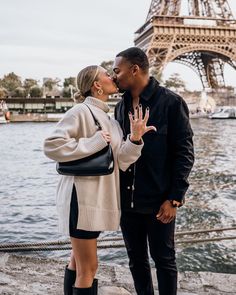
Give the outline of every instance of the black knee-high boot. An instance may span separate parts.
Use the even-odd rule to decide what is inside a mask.
[[[79,288],[73,287],[73,295],[94,295],[94,289],[93,284],[91,287],[87,288]]]
[[[99,280],[95,279],[94,278],[92,286],[89,288],[77,288],[73,286],[73,295],[97,295],[98,289],[98,281]]]
[[[77,271],[68,269],[68,264],[65,269],[64,280],[64,295],[73,295],[73,290],[72,286],[74,285],[76,278],[76,272]]]
[[[93,295],[97,295],[98,291],[98,280],[96,279],[93,280],[93,286],[92,284],[93,290]]]

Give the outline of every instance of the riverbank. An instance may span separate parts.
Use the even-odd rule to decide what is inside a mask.
[[[58,295],[63,294],[62,287],[65,263],[60,260],[38,258],[34,256],[23,256],[4,254],[0,254],[0,294],[5,295]],[[178,295],[227,295],[235,294],[236,278],[236,274],[227,274],[204,272],[184,272],[179,274],[179,291]],[[133,288],[132,279],[128,268],[122,266],[101,264],[97,276],[99,280],[99,295],[124,295],[135,294]],[[153,269],[153,276],[155,289],[157,290],[157,285],[155,276],[155,272]]]
[[[27,114],[12,114],[10,117],[10,122],[56,122],[60,120],[63,116],[65,114],[61,113],[51,113],[45,114],[29,113]]]

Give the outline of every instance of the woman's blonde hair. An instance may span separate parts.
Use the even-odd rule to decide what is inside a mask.
[[[87,96],[91,95],[91,88],[96,80],[100,71],[101,67],[96,65],[92,65],[86,67],[79,72],[76,79],[76,86],[78,91],[76,92],[74,96],[74,100],[77,102],[82,102]]]

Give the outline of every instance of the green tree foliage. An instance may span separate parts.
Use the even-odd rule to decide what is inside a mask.
[[[67,77],[69,78],[65,78],[63,84],[64,87],[62,93],[63,97],[72,98],[76,91],[77,91],[76,86],[76,78],[74,77]]]
[[[74,77],[67,77],[69,78],[65,78],[63,84],[64,87],[69,87],[71,85],[75,87],[76,87],[76,83],[75,79],[77,78]]]
[[[32,86],[29,91],[30,97],[42,97],[43,93],[42,89],[38,86],[36,85],[34,86]]]
[[[112,71],[114,61],[112,60],[108,61],[104,61],[99,65],[104,68],[105,68],[110,75],[114,74],[113,73],[113,69]]]
[[[150,70],[150,75],[157,79],[160,83],[163,83],[163,80],[162,73],[157,71],[158,70],[154,67],[153,66]]]
[[[26,97],[26,92],[25,88],[21,87],[17,87],[14,91],[13,90],[11,96],[14,97]]]
[[[18,76],[13,72],[10,73],[4,76],[3,79],[0,80],[0,86],[5,88],[9,92],[11,93],[15,91],[17,87],[22,87],[22,85],[21,78]]]
[[[181,77],[180,74],[176,73],[174,73],[169,77],[170,78],[165,81],[164,86],[168,88],[181,89],[181,88],[185,90],[186,87],[185,83]]]
[[[71,98],[72,97],[74,93],[71,95],[71,91],[69,87],[65,87],[64,89],[63,87],[62,96],[66,98]]]
[[[42,84],[47,88],[49,88],[47,89],[51,91],[52,90],[54,85],[55,85],[55,81],[51,78],[49,78]]]
[[[25,79],[23,83],[23,86],[25,89],[27,97],[30,93],[30,89],[34,86],[38,86],[38,84],[37,80],[29,78]]]
[[[5,87],[0,87],[0,98],[4,98],[8,96],[8,92],[7,89],[3,88]]]

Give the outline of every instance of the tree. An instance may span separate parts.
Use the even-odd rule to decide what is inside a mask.
[[[76,92],[77,91],[76,86],[76,78],[74,77],[67,77],[69,78],[65,78],[63,83],[64,89],[63,87],[63,91],[62,93],[63,97],[72,98]]]
[[[26,92],[25,88],[21,87],[17,87],[12,93],[12,95],[11,93],[12,97],[26,97]]]
[[[60,79],[58,78],[53,79],[51,78],[44,78],[43,81],[43,97],[45,97],[50,96],[48,97],[55,96],[61,96],[60,90],[59,90],[58,86],[61,86],[59,85]]]
[[[38,86],[36,85],[34,86],[32,86],[29,91],[30,96],[33,97],[42,97],[43,93],[42,89]]]
[[[34,86],[38,86],[38,84],[37,80],[29,78],[25,79],[23,83],[23,86],[25,89],[27,97],[30,93],[30,89]]]
[[[69,87],[71,85],[75,87],[76,87],[76,78],[74,77],[67,77],[69,78],[65,78],[63,84],[64,87]]]
[[[153,67],[151,68],[150,69],[150,75],[157,79],[160,83],[163,83],[163,79],[162,74],[161,72],[158,72],[157,68]]]
[[[68,98],[73,98],[74,94],[76,93],[76,89],[74,89],[71,87],[65,87],[64,89],[63,87],[62,95],[63,97]]]
[[[47,78],[43,83],[44,87],[48,88],[49,92],[50,91],[52,90],[54,85],[55,85],[55,81],[51,78]]]
[[[182,88],[184,91],[186,87],[185,83],[180,76],[180,74],[176,73],[174,73],[169,77],[170,78],[165,81],[164,86],[168,88],[172,88],[176,90],[178,89],[178,90]]]
[[[111,61],[104,61],[99,65],[104,68],[105,68],[110,75],[114,74],[113,73],[113,65],[114,61],[110,60]]]
[[[10,93],[15,91],[17,87],[22,87],[22,85],[21,78],[18,76],[13,72],[10,73],[4,76],[3,78],[0,82],[0,86],[6,88]]]
[[[4,98],[8,96],[8,92],[7,89],[6,89],[2,87],[0,87],[0,98]]]

